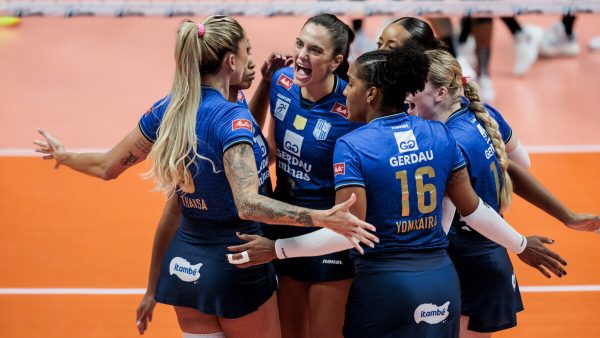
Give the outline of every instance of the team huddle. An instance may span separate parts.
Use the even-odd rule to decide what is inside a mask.
[[[321,14],[308,19],[296,38],[293,55],[273,53],[260,69],[262,80],[250,101],[242,91],[250,87],[256,72],[248,36],[237,21],[227,16],[212,16],[199,23],[184,21],[179,26],[175,53],[176,69],[172,90],[142,115],[139,124],[114,148],[103,154],[78,154],[66,151],[59,141],[41,129],[45,141],[35,141],[45,158],[90,175],[110,179],[150,156],[153,163],[150,173],[168,198],[155,234],[147,290],[137,310],[137,328],[142,335],[148,328],[156,302],[173,305],[184,337],[300,337],[484,337],[517,325],[516,313],[524,309],[508,250],[547,277],[565,275],[565,261],[545,245],[554,241],[540,236],[523,236],[502,218],[502,211],[509,206],[513,190],[575,230],[592,231],[600,228],[598,216],[573,213],[539,184],[528,172],[529,156],[500,112],[480,100],[476,85],[463,76],[459,63],[435,37],[429,24],[419,19],[405,16],[389,24],[380,36],[377,50],[365,53],[349,64],[348,56],[355,34],[335,15]],[[269,166],[275,166],[275,187],[271,183]]]

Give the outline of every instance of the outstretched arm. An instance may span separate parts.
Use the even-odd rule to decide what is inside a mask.
[[[464,168],[452,174],[447,183],[446,192],[466,223],[475,230],[484,236],[517,254],[519,258],[527,264],[537,269],[549,279],[550,275],[545,269],[549,270],[557,276],[561,277],[567,273],[562,266],[568,264],[558,254],[547,248],[544,243],[551,244],[555,241],[544,237],[532,236],[526,238],[513,229],[504,219],[482,201],[476,194],[471,185],[467,169]]]
[[[257,235],[237,235],[243,240],[248,242],[240,245],[227,248],[234,254],[228,254],[228,258],[229,262],[243,268],[267,263],[277,258],[282,259],[300,257],[319,256],[349,249],[353,247],[357,249],[360,253],[364,253],[364,251],[355,238],[343,236],[329,229],[322,229],[303,235],[274,241]],[[336,191],[336,203],[341,203],[355,195],[357,200],[350,208],[350,212],[359,218],[364,220],[366,213],[366,193],[363,187],[348,187]],[[376,236],[372,235],[366,239],[374,241],[364,243],[374,248],[374,242],[379,242]]]
[[[123,172],[132,166],[146,159],[153,145],[142,133],[137,126],[123,139],[114,147],[105,153],[80,153],[68,152],[64,147],[60,141],[42,129],[38,129],[44,140],[37,140],[33,142],[39,147],[35,151],[45,154],[44,159],[49,160],[53,159],[56,160],[55,168],[64,165],[79,172],[106,180],[115,179]]]
[[[570,210],[559,200],[554,196],[538,181],[526,170],[510,160],[509,165],[508,172],[513,182],[514,192],[529,202],[563,223],[568,227],[575,230],[586,231],[595,231],[600,229],[600,217],[595,215],[574,213]]]
[[[258,176],[252,147],[245,143],[240,143],[226,150],[224,157],[224,169],[229,182],[240,218],[249,219],[271,224],[277,224],[301,226],[318,226],[328,228],[345,236],[354,237],[362,241],[371,235],[366,230],[374,230],[373,226],[352,215],[348,210],[355,201],[355,196],[350,199],[327,210],[316,210],[298,207],[263,196],[258,194]]]

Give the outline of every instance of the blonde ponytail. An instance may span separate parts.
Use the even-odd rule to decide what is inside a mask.
[[[176,68],[170,95],[170,101],[157,132],[157,139],[149,155],[153,158],[153,166],[146,176],[155,177],[157,189],[162,190],[170,194],[174,192],[177,186],[186,187],[193,185],[193,177],[188,169],[196,159],[208,160],[213,165],[213,171],[217,171],[214,164],[210,159],[199,155],[196,128],[197,113],[202,100],[201,93],[201,74],[212,74],[218,72],[224,58],[228,52],[236,53],[240,42],[245,36],[243,29],[234,19],[226,16],[213,16],[208,18],[202,23],[204,31],[199,35],[199,25],[189,20],[184,21],[179,25],[175,50],[175,60]]]
[[[483,125],[492,142],[500,168],[500,177],[498,197],[500,211],[506,208],[511,204],[511,197],[513,188],[512,183],[507,171],[508,167],[508,158],[503,140],[499,131],[497,122],[492,118],[484,107],[479,97],[477,87],[473,82],[469,82],[463,85],[461,67],[454,57],[446,51],[437,49],[438,50],[427,50],[426,54],[430,62],[430,67],[428,79],[436,88],[444,86],[448,89],[448,94],[453,104],[460,100],[461,89],[464,89],[465,96],[469,99],[471,108],[474,112],[476,117]]]

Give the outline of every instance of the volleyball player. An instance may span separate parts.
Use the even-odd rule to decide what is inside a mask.
[[[370,121],[367,125],[340,138],[336,144],[333,167],[338,200],[355,193],[359,200],[350,210],[356,215],[378,225],[376,233],[381,242],[373,248],[366,248],[364,256],[354,255],[355,274],[346,309],[344,337],[459,337],[460,294],[457,276],[452,263],[446,252],[447,240],[441,225],[442,210],[441,203],[444,193],[448,194],[468,223],[516,253],[529,264],[541,264],[558,274],[564,273],[561,258],[544,247],[541,238],[533,236],[526,239],[504,222],[501,217],[479,199],[470,184],[464,158],[447,128],[442,123],[426,121],[401,112],[406,94],[421,91],[427,78],[428,61],[417,47],[412,46],[390,51],[376,51],[363,54],[350,68],[350,81],[345,91],[352,119]],[[246,251],[252,258],[252,262],[238,265],[244,267],[276,258],[285,258],[339,251],[352,245],[349,241],[328,231],[319,231],[298,237],[271,241],[258,236],[247,235],[239,236],[250,243],[229,247],[231,251]]]
[[[276,156],[276,185],[273,197],[284,202],[309,208],[324,209],[334,206],[335,194],[331,169],[334,147],[336,139],[361,125],[349,121],[343,92],[346,86],[349,47],[354,37],[351,29],[334,15],[322,14],[308,19],[296,39],[293,55],[294,66],[276,71],[270,83],[270,96],[271,130],[269,137]],[[278,298],[283,336],[287,338],[324,337],[336,337],[340,335],[343,322],[343,311],[351,281],[352,271],[348,250],[320,257],[300,258],[275,263],[279,283]],[[264,231],[266,236],[273,239],[291,237],[307,233],[317,229],[280,226],[265,226]]]

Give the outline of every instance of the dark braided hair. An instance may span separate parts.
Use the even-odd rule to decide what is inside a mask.
[[[447,50],[446,44],[441,40],[435,37],[434,33],[431,27],[427,22],[415,17],[402,17],[389,24],[399,24],[410,34],[410,38],[405,41],[413,41],[427,50],[440,49]]]
[[[354,41],[354,33],[350,27],[334,15],[325,13],[314,16],[308,19],[304,25],[311,23],[325,27],[330,34],[333,50],[333,56],[342,55],[343,59],[341,63],[334,72],[337,76],[347,81],[348,77],[347,73],[349,69],[348,57],[351,43]]]
[[[401,111],[406,97],[409,93],[413,94],[424,89],[427,80],[429,68],[429,62],[422,47],[412,42],[407,42],[402,47],[392,50],[379,50],[368,52],[360,56],[355,62],[358,77],[366,83],[367,87],[375,87],[381,90],[383,96],[382,101],[382,107],[385,113],[385,108],[397,111]]]

